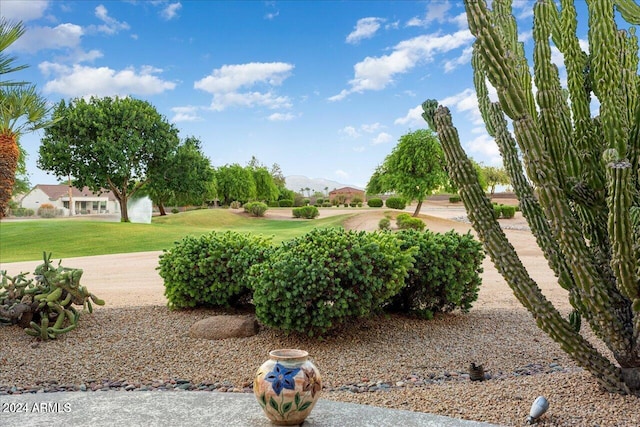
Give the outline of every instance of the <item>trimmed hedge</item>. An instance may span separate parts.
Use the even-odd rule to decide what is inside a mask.
[[[449,203],[459,203],[461,201],[461,197],[458,195],[454,195],[449,197]]]
[[[434,313],[449,312],[458,309],[466,313],[478,297],[484,254],[481,244],[469,233],[462,235],[452,231],[442,234],[429,231],[421,232],[414,230],[402,230],[395,234],[401,242],[401,248],[405,249],[418,246],[418,251],[414,255],[414,263],[405,279],[405,285],[399,293],[393,297],[389,307],[390,311],[412,312],[430,319]]]
[[[270,253],[270,258],[251,268],[250,277],[254,292],[253,299],[258,320],[268,326],[290,332],[295,332],[313,336],[322,335],[354,319],[367,316],[379,309],[402,288],[407,269],[411,267],[413,248],[402,249],[399,240],[391,233],[346,231],[338,228],[317,228],[305,235],[286,242]]]
[[[297,218],[313,219],[319,216],[319,211],[316,206],[304,206],[302,207],[294,208],[292,211],[294,217]]]
[[[391,197],[387,199],[385,203],[388,208],[403,210],[406,206],[406,203],[404,199],[396,197]]]
[[[402,230],[405,229],[413,229],[423,231],[426,225],[421,219],[413,217],[407,213],[401,213],[396,218],[396,224],[398,228]]]
[[[516,206],[502,205],[501,208],[501,213],[503,218],[510,219],[514,217],[516,212]]]
[[[173,309],[202,306],[227,307],[235,307],[245,304],[253,292],[248,286],[247,273],[252,265],[263,261],[271,247],[270,239],[254,235],[227,231],[225,232],[213,232],[198,237],[188,236],[176,243],[172,249],[166,250],[161,254],[158,268],[160,276],[164,279],[165,295],[168,300],[168,306]]]
[[[293,205],[293,200],[288,199],[284,199],[279,201],[279,206],[282,207],[292,207]]]
[[[382,199],[378,198],[372,198],[367,201],[367,205],[370,207],[381,207],[383,206],[383,202]]]

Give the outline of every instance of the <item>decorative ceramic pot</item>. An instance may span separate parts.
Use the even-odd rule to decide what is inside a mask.
[[[276,425],[300,425],[310,413],[319,397],[322,387],[320,372],[309,359],[308,352],[296,349],[280,349],[269,352],[270,359],[264,362],[257,371],[254,381],[253,390],[256,397],[266,416]]]

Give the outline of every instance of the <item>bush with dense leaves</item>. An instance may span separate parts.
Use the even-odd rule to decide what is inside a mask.
[[[396,224],[398,228],[402,230],[407,229],[413,229],[421,231],[425,228],[426,225],[421,219],[413,217],[407,213],[402,213],[404,214],[399,214],[396,218]]]
[[[289,332],[296,332],[312,336],[322,335],[354,319],[368,316],[383,306],[404,284],[404,278],[412,263],[414,249],[405,245],[405,250],[401,249],[399,240],[391,233],[380,232],[348,231],[338,228],[318,228],[304,235],[284,243],[270,253],[270,258],[252,267],[250,275],[254,293],[253,298],[257,318],[265,325]]]
[[[403,210],[406,206],[406,203],[404,199],[396,197],[391,197],[387,199],[385,203],[387,208]]]
[[[451,311],[457,309],[467,312],[478,297],[484,254],[481,244],[469,233],[462,235],[452,230],[446,233],[421,232],[414,230],[403,230],[394,234],[401,242],[401,248],[419,247],[418,251],[414,255],[415,260],[405,280],[405,285],[393,299],[389,307],[391,311],[412,312],[430,318],[434,313]]]
[[[503,218],[511,219],[515,216],[516,208],[516,206],[502,205],[501,208],[501,213]]]
[[[294,208],[292,211],[294,217],[297,218],[313,219],[319,216],[319,211],[316,206],[304,206],[302,207]]]
[[[213,232],[198,237],[188,236],[176,243],[172,249],[167,250],[161,255],[158,270],[164,281],[166,297],[170,308],[181,308],[201,306],[213,306],[232,307],[241,305],[248,301],[252,292],[248,285],[247,274],[252,265],[263,261],[271,247],[270,240],[259,236],[229,231],[225,232]]]
[[[458,195],[453,195],[449,197],[449,202],[452,203],[459,203],[461,201],[461,197]]]
[[[378,224],[378,228],[381,230],[389,230],[390,228],[390,219],[385,217],[383,218],[381,218]]]
[[[284,199],[279,201],[279,206],[282,207],[292,207],[294,203],[293,200],[288,199]]]
[[[246,203],[244,206],[244,211],[252,215],[253,216],[259,217],[263,217],[268,209],[268,205],[262,202],[249,202],[251,203]]]
[[[367,204],[370,207],[381,207],[383,206],[383,202],[382,199],[378,198],[370,198],[372,199],[368,199]]]

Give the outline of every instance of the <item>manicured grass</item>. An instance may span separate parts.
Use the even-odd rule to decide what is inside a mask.
[[[274,244],[303,234],[317,227],[340,227],[345,219],[353,215],[339,215],[311,220],[284,220],[246,217],[223,209],[207,209],[154,218],[151,224],[140,224],[60,219],[12,221],[0,221],[0,263],[37,260],[42,258],[43,251],[52,252],[55,259],[73,257],[161,250],[170,248],[177,241],[188,235],[199,235],[215,230],[231,230],[273,236]]]

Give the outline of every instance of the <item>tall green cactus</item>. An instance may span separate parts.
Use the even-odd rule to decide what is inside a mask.
[[[593,374],[607,390],[640,396],[640,118],[638,62],[638,41],[633,31],[618,30],[615,18],[615,9],[631,24],[640,24],[640,6],[631,0],[588,0],[590,54],[581,50],[576,32],[576,11],[572,0],[561,0],[559,9],[552,0],[538,0],[534,7],[534,27],[533,78],[537,91],[534,96],[523,47],[517,40],[517,31],[509,0],[493,0],[493,9],[489,10],[484,0],[464,0],[470,29],[476,38],[472,62],[479,106],[489,134],[496,140],[525,217],[560,285],[569,291],[569,300],[574,309],[568,318],[563,317],[544,296],[523,265],[493,216],[491,206],[478,182],[470,161],[462,149],[448,109],[431,100],[423,104],[424,118],[439,135],[447,160],[451,177],[457,185],[472,223],[494,263],[520,301],[533,315],[539,327],[549,334],[578,363]],[[595,349],[580,333],[580,317],[584,318],[595,333],[609,348],[615,360],[610,360]],[[567,73],[567,88],[562,87],[557,68],[551,61],[551,40],[563,54]],[[499,101],[492,104],[488,97],[487,80],[496,88]],[[590,117],[592,93],[600,101],[598,117]],[[509,132],[506,116],[512,121],[513,135]]]

